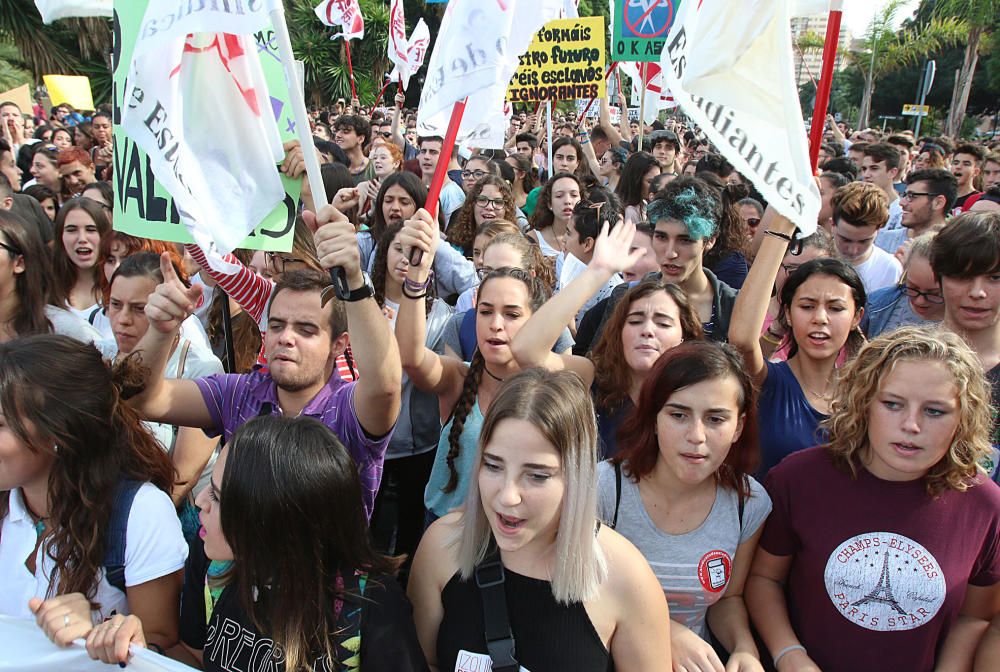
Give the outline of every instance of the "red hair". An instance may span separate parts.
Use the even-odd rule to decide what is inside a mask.
[[[57,168],[75,162],[79,162],[85,166],[94,167],[93,161],[89,152],[76,146],[70,146],[60,151],[57,158]]]

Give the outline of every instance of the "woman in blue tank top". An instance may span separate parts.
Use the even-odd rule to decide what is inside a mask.
[[[499,389],[484,420],[463,511],[452,512],[429,527],[417,551],[409,585],[418,637],[431,668],[445,672],[494,668],[505,662],[533,672],[593,672],[664,669],[670,659],[669,611],[661,590],[645,559],[629,541],[606,526],[596,523],[596,425],[589,395],[579,377],[567,371],[550,372],[535,367],[511,377]],[[510,638],[492,638],[487,646],[485,606],[500,598],[477,578],[477,568],[486,565],[500,577],[505,608],[490,611],[506,617]],[[499,650],[512,652],[500,661]]]
[[[438,395],[440,415],[444,424],[424,498],[431,520],[463,504],[473,463],[475,447],[483,417],[503,380],[521,370],[511,352],[511,342],[519,329],[548,297],[540,281],[521,269],[504,268],[491,272],[481,282],[477,298],[476,319],[477,349],[470,363],[435,353],[425,345],[426,322],[423,298],[430,280],[430,270],[438,243],[438,226],[424,210],[419,210],[413,219],[407,221],[398,236],[408,259],[410,249],[416,247],[423,252],[421,264],[408,268],[396,326],[396,334],[404,370],[417,388]],[[567,368],[574,369],[582,358],[564,355]]]

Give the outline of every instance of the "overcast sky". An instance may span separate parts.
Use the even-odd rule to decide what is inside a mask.
[[[873,16],[886,5],[888,0],[845,0],[842,23],[848,27],[854,36],[862,36]],[[909,17],[919,4],[919,0],[908,0],[896,15],[899,22]]]

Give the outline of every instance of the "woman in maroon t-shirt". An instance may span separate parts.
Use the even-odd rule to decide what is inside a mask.
[[[770,472],[766,484],[774,509],[765,527],[745,590],[749,612],[780,671],[871,669],[887,665],[899,670],[969,669],[979,640],[1000,601],[1000,489],[976,466],[989,451],[990,397],[977,356],[956,335],[907,326],[872,341],[844,368],[827,423],[831,443],[792,454]]]

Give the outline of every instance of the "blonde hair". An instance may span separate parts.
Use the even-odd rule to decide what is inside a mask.
[[[596,503],[597,431],[593,406],[587,391],[577,375],[567,371],[550,372],[540,369],[529,369],[507,379],[490,405],[481,430],[474,470],[471,474],[462,526],[451,542],[456,545],[459,570],[463,579],[468,580],[474,576],[475,566],[486,557],[492,538],[491,526],[482,505],[478,481],[484,450],[500,422],[507,419],[520,419],[532,423],[560,454],[562,475],[565,486],[555,546],[555,559],[551,575],[552,593],[557,602],[567,604],[594,599],[607,574],[606,561],[596,539]]]
[[[949,370],[958,389],[959,423],[946,456],[928,470],[924,477],[927,492],[934,497],[947,489],[964,492],[981,471],[979,464],[991,451],[989,436],[992,421],[990,395],[980,361],[966,343],[954,333],[941,329],[921,327],[903,327],[879,337],[866,344],[854,359],[841,369],[830,415],[823,425],[829,432],[830,440],[827,446],[837,464],[856,476],[869,445],[869,411],[884,379],[900,361],[928,361],[941,363]]]

